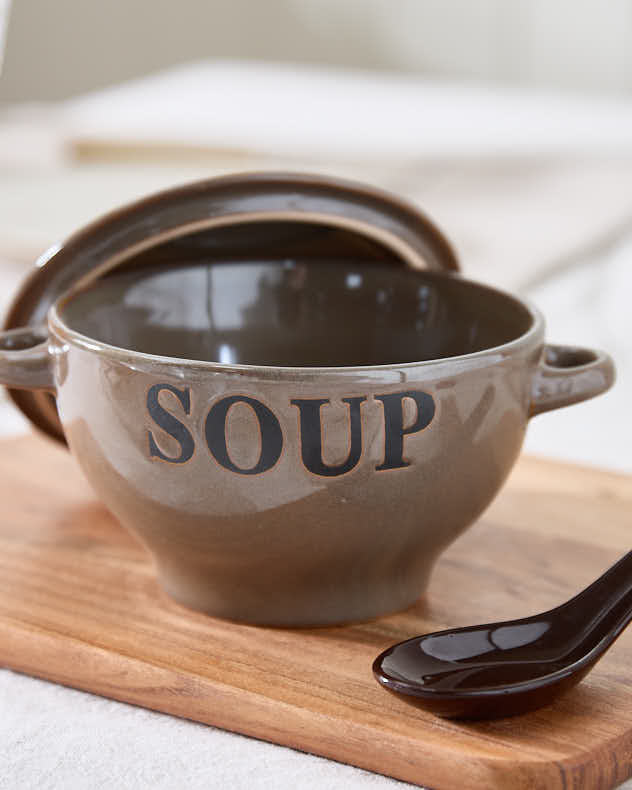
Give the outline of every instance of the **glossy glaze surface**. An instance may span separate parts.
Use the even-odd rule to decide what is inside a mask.
[[[377,680],[389,690],[401,693],[421,707],[448,718],[492,718],[518,714],[545,705],[581,680],[632,619],[632,552],[630,552],[591,585],[568,602],[547,612],[527,618],[455,629],[413,638],[388,649],[375,660],[373,670]]]
[[[529,416],[534,412],[602,392],[611,382],[611,362],[604,354],[543,353],[543,326],[540,317],[510,297],[468,282],[446,280],[447,293],[460,294],[464,306],[453,322],[428,320],[429,334],[448,335],[438,346],[446,352],[459,330],[480,309],[475,327],[500,325],[486,318],[489,298],[511,314],[504,317],[514,332],[529,315],[528,330],[508,343],[452,357],[368,366],[331,367],[255,365],[149,354],[107,344],[66,324],[64,317],[86,330],[99,306],[99,287],[63,300],[49,315],[49,342],[39,343],[40,336],[22,336],[16,349],[0,352],[0,379],[30,387],[36,381],[54,389],[68,443],[98,495],[125,526],[138,535],[152,553],[163,587],[180,602],[214,615],[261,624],[312,625],[363,620],[406,607],[423,592],[437,555],[483,511],[501,486],[519,453]],[[319,270],[314,285],[331,311],[329,322],[305,322],[289,344],[269,346],[274,355],[310,350],[303,360],[354,359],[386,359],[424,346],[424,328],[411,331],[401,317],[417,318],[420,312],[419,290],[434,282],[434,275],[408,271],[378,336],[368,322],[383,274],[373,264],[356,314],[351,308],[358,289],[340,287],[361,270],[348,262]],[[169,275],[166,293],[150,278],[113,274],[104,294],[115,298],[93,326],[95,333],[120,331],[153,349],[189,355],[209,334],[207,309],[202,326],[166,333],[163,325],[172,317],[189,328],[195,312],[181,294],[199,294],[199,288],[185,289]],[[237,315],[254,319],[232,335],[233,347],[250,356],[275,327],[266,323],[278,310],[251,311],[249,303]],[[276,286],[263,291],[281,304],[297,270],[275,267]],[[244,276],[251,265],[233,264],[222,271]],[[380,336],[396,338],[402,335],[389,352],[377,343]],[[256,278],[249,288],[237,287],[242,296],[260,292]],[[320,348],[312,324],[319,325],[326,341]],[[134,313],[138,292],[150,303]],[[438,306],[445,304],[437,281],[433,292]],[[162,306],[155,322],[150,321],[157,300]],[[328,324],[346,334],[339,342]],[[209,356],[206,345],[192,356]],[[88,311],[80,299],[96,300]],[[302,298],[285,301],[291,310]],[[312,289],[302,295],[312,305]],[[124,319],[129,308],[138,320]],[[206,288],[200,304],[209,304]]]
[[[137,534],[152,551],[163,587],[182,603],[221,617],[264,624],[311,625],[363,620],[406,607],[423,592],[437,555],[483,511],[501,486],[517,456],[534,402],[533,382],[546,369],[553,378],[556,370],[542,365],[542,322],[534,313],[527,332],[508,344],[455,358],[364,367],[284,367],[233,364],[155,356],[108,346],[76,333],[63,322],[64,304],[50,315],[58,402],[69,445],[98,494],[122,523]],[[427,283],[427,274],[411,274]],[[473,301],[480,288],[471,285]],[[599,390],[585,389],[584,398]]]
[[[238,364],[298,367],[358,366],[416,362],[468,354],[507,344],[525,334],[533,324],[532,314],[514,299],[498,291],[447,276],[409,270],[384,263],[349,260],[305,261],[288,258],[282,261],[206,262],[202,260],[182,266],[136,267],[130,271],[114,273],[65,302],[61,315],[70,328],[104,343],[155,355]]]

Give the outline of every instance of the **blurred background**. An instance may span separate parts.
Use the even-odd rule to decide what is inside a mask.
[[[632,0],[458,0],[230,0],[114,0],[98,3],[0,0],[0,40],[5,43],[0,85],[0,310],[5,310],[18,283],[41,251],[99,214],[146,193],[181,182],[232,171],[281,168],[340,174],[391,189],[418,204],[439,224],[457,248],[465,275],[517,291],[535,301],[547,316],[550,340],[605,347],[617,358],[620,379],[612,393],[590,403],[537,418],[530,427],[526,448],[535,452],[632,471],[632,426],[627,407],[632,390],[630,294],[632,277]],[[5,400],[0,402],[0,432],[24,431],[25,423]]]
[[[20,0],[12,7],[0,99],[13,101],[61,99],[178,64],[211,57],[288,63],[421,74],[453,79],[569,89],[583,93],[627,95],[632,89],[632,4],[627,0],[609,0],[607,6],[597,0],[348,0],[266,0],[265,4],[242,0],[183,0],[177,4],[163,0],[113,0],[99,5],[69,0],[57,0],[54,4],[33,0]]]

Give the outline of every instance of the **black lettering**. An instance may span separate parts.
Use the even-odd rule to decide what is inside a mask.
[[[375,399],[383,402],[385,431],[385,449],[384,462],[375,469],[379,471],[410,466],[410,461],[403,459],[404,445],[404,436],[415,433],[427,427],[433,419],[435,412],[435,406],[433,398],[427,393],[416,391],[406,391],[404,392],[382,395],[376,395]],[[403,400],[408,397],[415,402],[417,409],[417,415],[412,425],[404,428]]]
[[[190,414],[190,388],[180,390],[170,384],[156,384],[150,388],[147,397],[147,408],[150,416],[159,427],[178,442],[181,448],[180,455],[176,457],[171,457],[164,454],[158,446],[151,431],[148,431],[150,457],[156,457],[164,461],[179,464],[184,463],[190,459],[193,455],[195,447],[193,437],[187,428],[169,412],[162,407],[159,401],[160,392],[164,390],[173,394],[178,400],[186,414]]]
[[[213,405],[207,416],[205,426],[206,441],[210,451],[217,462],[226,469],[243,475],[257,474],[267,471],[275,465],[280,457],[283,445],[283,437],[281,427],[276,417],[270,409],[258,400],[246,396],[237,395],[224,398]],[[241,402],[251,407],[259,423],[261,438],[261,449],[260,456],[256,464],[250,468],[242,468],[235,465],[229,455],[226,440],[226,421],[229,409],[235,404]]]
[[[321,406],[331,403],[329,399],[294,399],[290,402],[299,408],[300,418],[300,434],[302,461],[308,471],[321,476],[337,476],[347,473],[357,465],[362,452],[361,404],[366,401],[366,397],[349,397],[341,400],[349,405],[350,437],[350,449],[347,459],[340,465],[328,465],[323,462],[322,451],[322,435]]]

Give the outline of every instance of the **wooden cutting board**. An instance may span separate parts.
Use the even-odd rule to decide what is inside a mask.
[[[632,544],[632,477],[523,457],[495,505],[439,561],[426,599],[402,613],[357,626],[295,630],[241,626],[206,617],[171,602],[157,587],[148,555],[98,503],[67,451],[40,436],[0,442],[0,664],[38,677],[289,746],[433,788],[574,788],[612,788],[632,775],[632,630],[624,634],[584,682],[551,706],[525,716],[486,723],[452,723],[432,717],[378,687],[371,674],[372,658],[390,644],[415,634],[446,627],[526,615],[558,604],[594,578]]]

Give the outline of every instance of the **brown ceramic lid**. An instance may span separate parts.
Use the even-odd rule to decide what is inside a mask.
[[[39,260],[36,268],[21,286],[6,317],[4,329],[42,325],[50,306],[70,288],[96,279],[107,271],[157,246],[211,229],[215,238],[223,237],[230,247],[230,227],[255,222],[260,229],[288,227],[287,222],[310,224],[349,231],[358,240],[364,237],[373,250],[383,250],[385,258],[404,265],[439,270],[458,271],[458,263],[452,247],[433,223],[415,207],[386,192],[340,179],[292,173],[251,173],[216,178],[164,191],[109,213],[48,250]],[[58,440],[65,441],[53,398],[49,393],[9,390],[11,398],[36,427]],[[259,232],[260,245],[255,254],[270,252],[275,246],[274,234]],[[220,246],[214,252],[226,254],[226,248]],[[355,254],[350,246],[346,254]]]

